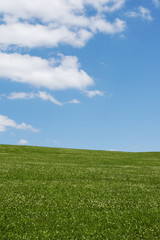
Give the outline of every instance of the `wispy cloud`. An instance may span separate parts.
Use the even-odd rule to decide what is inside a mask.
[[[6,95],[4,94],[0,94],[0,100],[2,100],[2,98]]]
[[[0,132],[4,132],[8,129],[6,128],[13,128],[21,130],[29,130],[33,132],[38,132],[39,130],[35,128],[32,127],[32,126],[25,123],[17,124],[14,120],[10,119],[6,116],[2,115],[0,115]]]
[[[31,93],[19,92],[13,92],[6,97],[11,100],[20,99],[31,99],[35,98],[36,94],[35,93]]]
[[[80,104],[80,101],[76,99],[74,99],[65,103],[74,104]]]
[[[37,95],[37,97],[41,99],[46,101],[50,101],[55,104],[60,105],[62,105],[62,103],[57,100],[51,95],[45,92],[39,91]]]
[[[21,92],[14,92],[10,93],[7,97],[7,95],[3,95],[3,97],[6,97],[11,100],[15,100],[24,99],[26,100],[31,99],[38,98],[45,101],[49,101],[60,106],[61,106],[67,103],[70,104],[79,104],[80,102],[79,100],[75,99],[72,100],[67,102],[61,102],[56,99],[50,94],[46,92],[42,91],[38,91],[37,93],[33,92],[29,93]]]
[[[57,100],[51,95],[50,94],[43,91],[39,91],[38,93],[32,93],[34,92],[29,93],[21,92],[14,92],[10,94],[7,98],[12,100],[19,99],[30,99],[39,98],[43,100],[47,101],[47,100],[52,102],[53,103],[58,105],[62,105],[62,103]]]
[[[152,0],[152,1],[156,8],[160,7],[160,1],[158,0]]]
[[[145,8],[142,6],[138,7],[135,11],[128,11],[126,14],[126,16],[133,18],[139,17],[143,19],[143,20],[152,21],[153,19],[151,15],[151,13],[149,9]]]
[[[104,96],[104,93],[102,91],[96,90],[92,90],[94,91],[86,91],[86,95],[91,98],[97,96],[97,95],[100,96]]]

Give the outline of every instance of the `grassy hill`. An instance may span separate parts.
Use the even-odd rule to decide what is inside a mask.
[[[142,239],[155,240],[160,238],[160,153],[130,153],[64,149],[46,148],[22,146],[12,146],[0,145],[0,239],[12,240],[17,239],[22,239],[33,240],[40,239],[79,240],[83,239],[112,240],[137,240]]]

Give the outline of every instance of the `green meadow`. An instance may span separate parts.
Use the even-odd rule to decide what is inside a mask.
[[[47,148],[23,146],[14,146],[0,145],[0,239],[10,240],[21,239],[34,240],[38,239],[43,240],[47,239],[68,240],[89,240],[93,239],[102,240],[137,240],[141,239],[156,240],[160,240],[160,152],[146,153],[132,153],[82,150]]]

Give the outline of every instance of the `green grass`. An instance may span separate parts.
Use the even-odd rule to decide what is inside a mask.
[[[45,148],[35,147],[11,146],[0,145],[0,239],[13,240],[18,239],[37,240],[35,239],[79,240],[83,239],[112,240],[141,240],[160,240],[160,153],[129,153],[97,151]]]

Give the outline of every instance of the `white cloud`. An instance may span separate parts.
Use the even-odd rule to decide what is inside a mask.
[[[86,91],[86,95],[91,98],[97,95],[99,96],[103,96],[105,94],[101,91],[97,90],[92,90],[94,91]]]
[[[57,0],[10,0],[0,1],[0,14],[1,18],[0,25],[0,48],[5,51],[10,48],[15,49],[21,47],[26,47],[33,48],[42,46],[45,47],[56,47],[60,44],[68,44],[77,47],[81,47],[85,45],[89,39],[99,32],[107,34],[114,34],[123,32],[126,27],[126,23],[122,20],[110,15],[115,11],[123,7],[127,0]],[[73,56],[61,56],[59,60],[53,58],[48,60],[40,57],[36,57],[28,55],[23,55],[16,53],[9,54],[9,53],[0,52],[0,78],[7,79],[13,81],[32,85],[38,88],[44,87],[53,90],[78,89],[85,92],[88,87],[94,84],[93,79],[81,68],[77,58]],[[65,104],[60,102],[51,95],[43,91],[36,93],[13,93],[7,98],[12,99],[28,99],[39,98],[60,105]],[[94,91],[88,91],[87,96],[91,97],[102,94],[99,90]],[[76,99],[66,102],[76,104],[81,103]]]
[[[93,18],[92,20],[92,24],[90,25],[91,27],[92,32],[96,32],[97,31],[105,33],[114,34],[120,32],[121,32],[125,29],[126,25],[125,22],[117,18],[115,20],[113,23],[107,22],[103,16],[99,15],[99,16]]]
[[[33,93],[18,92],[12,92],[7,98],[12,100],[19,99],[31,99],[35,98],[35,94]]]
[[[2,115],[0,115],[0,132],[4,132],[8,129],[6,128],[13,128],[21,130],[30,130],[34,132],[36,132],[39,130],[34,128],[30,125],[28,125],[25,123],[17,124],[14,120],[10,119],[6,116]]]
[[[49,94],[45,92],[39,91],[38,93],[38,97],[41,99],[46,100],[44,101],[48,100],[55,104],[60,105],[62,105],[62,103],[61,103],[54,98],[54,97]]]
[[[57,64],[57,59],[45,59],[28,55],[23,55],[16,53],[9,54],[7,53],[3,53],[9,49],[15,49],[23,47],[35,48],[36,47],[56,47],[60,44],[67,44],[76,47],[81,47],[85,45],[89,39],[93,37],[96,33],[101,32],[107,34],[112,34],[121,33],[126,27],[125,21],[111,16],[112,12],[122,8],[126,0],[57,0],[13,0],[6,0],[4,1],[0,1],[0,14],[1,18],[0,25],[0,47],[4,52],[0,52],[0,78],[9,79],[12,81],[29,84],[39,88],[44,87],[53,90],[78,89],[84,92],[90,86],[94,84],[93,79],[81,68],[77,58],[73,56],[65,56],[61,55],[61,58]],[[9,99],[19,99],[23,98],[28,99],[38,97],[44,100],[47,100],[59,105],[63,104],[47,93],[39,92],[38,96],[33,94],[19,93],[10,96]],[[73,100],[67,103],[79,103],[79,100]]]
[[[84,46],[89,39],[98,31],[104,33],[113,34],[121,32],[125,29],[125,22],[119,19],[116,19],[111,22],[105,18],[107,12],[112,12],[121,8],[124,4],[125,0],[59,0],[35,0],[37,1],[29,0],[7,0],[3,1],[0,1],[0,13],[2,16],[2,23],[0,26],[0,43],[1,47],[6,47],[16,45],[19,47],[34,47],[43,46],[52,47],[57,46],[60,42],[79,47]],[[93,15],[88,9],[90,8],[94,9],[95,14]]]
[[[76,99],[74,99],[68,102],[66,103],[75,104],[80,104],[80,101]]]
[[[60,23],[77,24],[81,25],[84,24],[84,20],[86,10],[88,6],[93,8],[96,12],[111,12],[120,9],[124,4],[126,0],[75,0],[37,0],[35,1],[31,0],[7,0],[3,1],[0,1],[0,11],[5,14],[10,16],[14,16],[16,18],[20,18],[25,20],[37,18],[42,20],[42,22],[58,21]]]
[[[44,26],[39,24],[33,25],[32,24],[16,22],[17,23],[8,24],[4,24],[0,25],[0,36],[1,34],[0,42],[0,46],[4,48],[5,47],[7,47],[11,45],[16,45],[19,47],[28,47],[30,48],[43,46],[52,47],[56,47],[59,43],[73,45],[71,46],[81,47],[85,45],[88,40],[92,37],[92,33],[84,29],[80,29],[76,31],[72,31],[65,26],[62,26],[58,28],[52,28],[49,26]],[[114,30],[114,25],[113,28]]]
[[[126,16],[129,17],[134,18],[139,17],[139,13],[135,11],[128,11],[127,13],[126,11]]]
[[[50,101],[55,104],[62,106],[62,105],[67,103],[72,104],[79,104],[80,102],[80,101],[76,99],[70,100],[72,101],[64,102],[65,103],[60,102],[57,100],[50,94],[46,92],[42,91],[38,91],[37,93],[31,92],[32,93],[18,92],[13,92],[8,95],[7,98],[11,100],[24,99],[30,99],[39,98],[45,101]]]
[[[33,92],[28,93],[26,92],[13,92],[11,93],[7,96],[6,94],[2,94],[2,97],[6,97],[11,100],[24,99],[26,99],[25,100],[38,98],[45,101],[51,101],[51,102],[60,106],[64,105],[65,104],[78,104],[82,103],[77,99],[75,99],[65,102],[61,102],[56,99],[50,94],[44,91],[38,91],[37,93]],[[87,96],[91,98],[97,96],[104,96],[104,93],[102,91],[96,90],[91,90],[89,91],[85,90],[84,92]],[[112,96],[111,92],[109,95],[108,93],[108,97],[110,97]]]
[[[136,11],[130,11],[126,13],[127,16],[133,18],[139,17],[143,19],[143,20],[152,21],[153,19],[151,15],[150,10],[141,6],[137,8]]]
[[[26,140],[24,139],[22,139],[17,143],[20,145],[25,145],[30,143]]]
[[[10,79],[17,82],[30,84],[37,87],[43,87],[54,90],[62,90],[70,88],[80,89],[81,90],[85,90],[89,86],[94,84],[93,80],[85,71],[81,69],[77,58],[73,56],[61,56],[60,62],[58,66],[53,64],[53,59],[49,60],[43,59],[39,57],[34,57],[27,55],[21,55],[16,53],[10,54],[0,52],[0,78]]]
[[[150,10],[141,6],[140,8],[139,6],[139,11],[141,15],[141,17],[145,20],[152,21],[153,19],[151,15]]]
[[[152,1],[156,8],[157,6],[157,9],[160,5],[160,1],[158,0],[152,0]]]
[[[13,100],[18,99],[30,99],[39,98],[46,101],[46,100],[50,101],[55,104],[60,105],[62,105],[62,103],[57,100],[51,95],[43,91],[39,91],[38,93],[32,93],[34,92],[29,93],[21,92],[14,92],[9,95],[8,98],[9,99]]]

